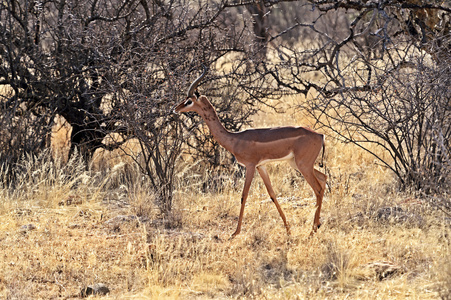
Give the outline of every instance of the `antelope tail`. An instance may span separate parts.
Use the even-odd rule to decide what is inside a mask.
[[[319,163],[319,167],[322,167],[320,168],[324,167],[324,163],[322,162],[324,162],[325,148],[325,139],[323,135],[322,153],[321,162]]]

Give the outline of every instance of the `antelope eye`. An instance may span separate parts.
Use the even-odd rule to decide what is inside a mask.
[[[185,102],[185,106],[188,106],[192,104],[193,103],[192,100],[188,100]]]

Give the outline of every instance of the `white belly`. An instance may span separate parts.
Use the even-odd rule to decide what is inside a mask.
[[[260,161],[257,165],[257,167],[272,162],[280,161],[291,160],[295,157],[294,156],[293,152],[290,152],[289,154],[283,157],[274,159],[267,159]]]

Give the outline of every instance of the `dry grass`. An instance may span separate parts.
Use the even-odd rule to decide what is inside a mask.
[[[176,194],[175,221],[163,222],[153,203],[153,195],[142,180],[139,185],[110,184],[108,180],[121,170],[112,168],[108,177],[87,171],[74,159],[62,170],[44,157],[37,161],[25,159],[22,166],[26,174],[15,188],[0,186],[0,299],[77,298],[83,286],[100,282],[105,283],[112,290],[106,299],[209,299],[216,298],[300,299],[449,299],[451,290],[450,227],[441,213],[430,208],[411,195],[397,192],[394,180],[390,173],[376,164],[373,158],[350,145],[343,145],[330,138],[327,145],[327,173],[329,177],[329,189],[326,193],[322,214],[323,225],[315,236],[309,237],[315,206],[313,193],[305,181],[284,163],[272,165],[268,170],[292,230],[292,236],[288,237],[278,214],[266,193],[262,180],[257,176],[253,183],[246,210],[241,234],[233,240],[228,239],[236,227],[243,177],[224,181],[223,193],[200,193],[200,186],[187,187],[180,184]],[[310,124],[302,115],[288,113],[283,117],[263,113],[256,121],[258,126]],[[381,208],[398,206],[403,210],[402,218],[380,217]],[[203,179],[186,168],[184,176]]]

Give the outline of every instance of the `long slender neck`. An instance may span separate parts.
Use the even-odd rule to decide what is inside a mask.
[[[208,126],[211,133],[216,141],[225,148],[230,151],[232,146],[233,134],[230,132],[222,125],[214,108],[209,101],[205,98],[203,102],[203,108],[198,112]]]

